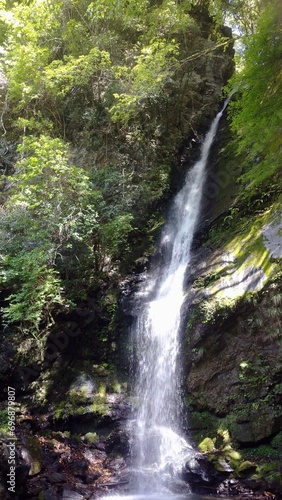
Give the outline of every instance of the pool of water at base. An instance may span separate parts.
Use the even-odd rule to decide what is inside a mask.
[[[219,497],[197,495],[192,493],[184,495],[173,495],[175,494],[167,495],[155,493],[153,494],[148,494],[116,495],[112,495],[100,497],[99,500],[219,500]],[[220,497],[221,500],[227,499],[230,497]]]

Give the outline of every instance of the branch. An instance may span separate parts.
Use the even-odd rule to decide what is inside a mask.
[[[6,110],[7,112],[8,106],[8,92],[6,92],[5,99],[3,105],[2,111],[0,117],[0,122],[4,132],[2,135],[3,138],[6,135],[7,131],[4,124],[4,117]]]
[[[224,450],[220,449],[216,449],[212,451],[202,452],[201,455],[206,456],[217,454],[221,454],[224,453]]]
[[[185,64],[202,56],[212,52],[221,47],[229,45],[232,41],[233,43],[233,39],[228,39],[215,46],[215,47],[200,51],[201,52],[196,52],[187,58],[179,62],[181,66]]]

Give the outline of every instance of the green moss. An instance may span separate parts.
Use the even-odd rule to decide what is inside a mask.
[[[211,452],[215,450],[215,444],[213,439],[206,437],[199,445],[199,450],[203,453]]]
[[[109,408],[107,404],[106,403],[106,398],[107,397],[98,395],[94,397],[93,402],[90,406],[90,411],[94,413],[97,413],[101,415],[105,415],[107,412]]]
[[[39,439],[35,436],[28,436],[25,440],[25,447],[27,451],[30,458],[31,466],[31,470],[30,472],[33,476],[41,471],[42,464],[41,466],[42,460],[42,448]]]
[[[96,433],[90,432],[89,432],[85,434],[84,439],[88,442],[92,444],[96,443],[98,441],[99,437]]]
[[[218,320],[227,319],[242,298],[256,297],[262,288],[272,284],[274,279],[278,279],[281,273],[281,260],[272,258],[268,250],[265,246],[262,234],[262,228],[273,219],[275,214],[280,207],[280,203],[277,202],[263,212],[250,217],[242,216],[236,212],[232,221],[232,226],[226,228],[226,220],[214,225],[210,232],[211,236],[208,244],[220,249],[221,254],[226,255],[226,259],[220,258],[216,252],[212,255],[201,275],[197,277],[193,284],[194,288],[205,289],[205,296],[190,314],[187,326],[187,331],[191,331],[200,323],[213,324]],[[249,291],[247,287],[241,286],[241,281],[244,285],[244,278],[247,272],[255,268],[262,273],[258,276],[261,284],[255,290]],[[280,329],[273,328],[270,333],[279,335]],[[267,314],[273,313],[275,317],[275,306],[270,310],[268,306]],[[264,321],[261,314],[258,321]],[[276,307],[278,316],[279,314],[278,307]],[[274,294],[278,297],[277,292]]]
[[[218,272],[215,271],[210,273],[203,276],[201,276],[194,281],[193,286],[195,288],[206,288],[208,287],[226,275],[228,269],[230,269],[230,266],[227,266]]]
[[[5,410],[0,410],[0,434],[4,435],[5,436],[9,434],[8,423],[8,414],[7,409],[3,409]]]
[[[61,402],[56,405],[54,412],[54,418],[57,419],[62,419],[60,418],[66,419],[70,417],[71,416],[82,414],[85,412],[85,399],[80,395],[76,395],[72,394],[72,395],[69,399],[61,401]]]
[[[122,384],[118,381],[114,381],[112,384],[113,391],[116,393],[121,394],[123,391],[124,393],[124,388],[123,384]]]
[[[231,449],[229,452],[230,461],[232,461],[232,466],[235,467],[238,462],[241,458],[241,454],[238,451]]]
[[[248,266],[254,266],[262,270],[268,277],[272,274],[274,263],[270,261],[269,252],[264,245],[261,232],[263,225],[269,220],[269,210],[262,217],[249,219],[241,224],[241,232],[231,239],[226,246],[226,250],[232,252],[235,258],[234,264],[238,271],[242,270]]]
[[[264,461],[275,462],[280,456],[280,454],[278,450],[269,445],[264,444],[259,446],[245,449],[242,453],[245,459],[254,461],[259,464],[263,464],[266,462]]]
[[[93,365],[93,374],[99,377],[107,377],[111,375],[114,368],[114,366],[108,363],[104,363],[100,364],[97,364]]]
[[[186,331],[188,332],[194,328],[198,323],[202,321],[203,315],[201,310],[198,306],[196,309],[194,309],[190,312],[188,320],[186,326]],[[186,337],[187,342],[189,343],[189,337]]]
[[[56,438],[58,437],[64,440],[65,439],[70,439],[71,437],[71,433],[68,431],[57,431],[56,434]]]
[[[246,475],[250,472],[256,470],[256,464],[242,460],[241,454],[235,449],[233,447],[231,440],[229,431],[226,429],[219,428],[214,438],[205,438],[199,445],[199,449],[202,453],[206,453],[210,462],[212,462],[216,470],[232,473],[233,477],[241,477]]]
[[[215,467],[219,471],[228,471],[231,475],[231,477],[242,478],[264,479],[270,484],[275,483],[275,487],[280,491],[282,487],[281,475],[279,471],[279,464],[277,450],[276,451],[271,447],[266,445],[262,445],[258,447],[236,450],[233,446],[230,436],[229,431],[220,427],[213,438],[207,437],[203,439],[199,445],[199,449],[202,453],[206,453],[209,460]]]
[[[264,244],[262,234],[262,229],[265,224],[269,223],[273,216],[280,208],[280,199],[258,213],[253,213],[251,217],[242,215],[242,209],[232,208],[230,209],[232,213],[213,226],[209,232],[208,244],[216,248],[220,247],[223,253],[231,253],[234,257],[233,267],[236,272],[242,271],[248,266],[254,266],[262,270],[268,279],[278,271],[277,261],[271,258]],[[212,277],[210,283],[216,282],[216,275],[219,279],[222,277],[224,269],[222,265],[213,270],[213,272],[206,276],[206,286],[208,286],[208,276]],[[230,265],[226,271],[230,273]]]
[[[268,394],[262,398],[257,387],[251,383],[242,388],[242,392],[238,395],[237,399],[233,405],[232,412],[222,419],[221,426],[224,429],[228,429],[234,441],[242,443],[247,442],[256,442],[268,436],[272,433],[275,420],[281,415],[281,407],[273,393]]]
[[[96,394],[92,399],[92,403],[87,402],[80,396],[72,397],[71,399],[62,401],[57,405],[54,411],[54,419],[66,419],[72,416],[82,415],[89,412],[102,415],[106,414],[108,410],[108,406],[106,402],[106,394]]]
[[[257,472],[252,476],[257,479],[261,479],[267,481],[268,484],[277,491],[277,492],[282,493],[282,481],[281,470],[280,472],[281,465],[280,461],[273,462],[269,463],[264,463],[257,468]]]
[[[248,477],[248,476],[253,474],[257,469],[257,465],[253,462],[249,461],[243,461],[236,466],[236,465],[234,465],[235,473],[236,477],[242,478],[243,477]]]
[[[106,384],[104,383],[100,383],[98,388],[97,393],[100,398],[105,398],[106,394],[107,390],[106,392]]]
[[[277,449],[281,455],[282,453],[282,432],[280,432],[272,439],[271,444],[271,445],[275,450]]]
[[[208,429],[210,428],[212,430],[217,429],[219,419],[210,413],[206,411],[198,412],[200,411],[189,411],[189,423],[192,428],[203,429]],[[188,406],[190,402],[191,401],[187,401]]]

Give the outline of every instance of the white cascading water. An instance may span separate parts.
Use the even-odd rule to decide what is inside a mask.
[[[178,371],[179,340],[178,335],[181,317],[181,309],[184,299],[184,292],[183,288],[186,268],[189,262],[191,246],[199,215],[207,161],[209,153],[219,121],[227,104],[216,116],[203,142],[200,159],[189,172],[184,185],[175,198],[169,219],[165,226],[162,238],[162,247],[165,254],[161,277],[148,277],[141,292],[143,305],[136,321],[134,339],[136,347],[138,368],[136,388],[136,394],[139,407],[136,420],[132,427],[137,476],[136,486],[137,492],[161,491],[167,474],[175,474],[193,453],[193,449],[181,435],[180,424],[181,403],[180,386],[180,377]]]
[[[132,487],[132,494],[128,496],[107,496],[103,500],[181,500],[184,496],[172,494],[173,477],[182,469],[185,462],[196,453],[190,444],[182,437],[180,419],[181,409],[180,378],[178,368],[179,342],[178,335],[181,317],[181,309],[184,299],[184,286],[185,272],[189,262],[191,245],[199,217],[201,201],[209,152],[220,120],[228,101],[227,100],[222,110],[217,114],[203,142],[200,159],[188,173],[184,186],[176,196],[168,220],[163,231],[161,247],[164,257],[161,273],[149,275],[138,295],[142,305],[137,317],[134,332],[134,342],[137,361],[137,381],[135,387],[135,393],[138,404],[137,419],[129,423],[133,446],[134,466],[132,473],[134,480]],[[189,499],[201,497],[190,494]]]

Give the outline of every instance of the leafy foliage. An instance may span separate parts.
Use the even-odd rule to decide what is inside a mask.
[[[38,138],[26,137],[18,149],[20,158],[16,164],[16,173],[7,181],[11,182],[10,195],[5,207],[1,212],[2,284],[13,292],[7,298],[8,306],[4,308],[4,318],[6,322],[18,322],[23,330],[28,330],[31,335],[37,335],[43,323],[47,329],[52,323],[52,313],[58,305],[68,305],[63,296],[60,278],[54,266],[58,255],[62,250],[68,238],[69,229],[76,221],[89,194],[88,179],[83,171],[68,164],[66,147],[60,140],[44,136]]]
[[[257,20],[261,9],[264,3],[264,0],[213,0],[210,3],[211,12],[217,17],[218,17],[220,22],[226,22],[233,27],[232,28],[236,34],[245,37],[252,35],[256,32],[257,24]]]
[[[160,216],[155,210],[168,193],[171,166],[175,160],[175,152],[186,137],[201,105],[195,97],[200,77],[196,74],[197,63],[202,69],[222,37],[219,29],[216,33],[210,19],[203,36],[194,10],[201,7],[194,1],[103,0],[51,0],[47,3],[40,0],[25,2],[0,2],[1,36],[0,40],[1,74],[1,122],[5,135],[4,147],[16,149],[12,173],[3,176],[2,193],[0,261],[4,302],[3,315],[6,324],[14,324],[26,335],[44,341],[59,311],[67,311],[88,294],[90,289],[118,276],[124,263],[131,268],[138,259],[146,245],[144,233],[151,246],[153,228],[160,225]],[[203,82],[203,90],[210,96],[210,88]]]
[[[267,3],[261,14],[258,24],[258,30],[249,40],[245,55],[245,65],[243,70],[233,78],[230,84],[238,88],[239,97],[232,105],[232,129],[237,134],[238,142],[238,152],[246,155],[245,170],[241,181],[253,188],[271,176],[280,169],[280,157],[282,145],[281,130],[282,89],[281,84],[282,65],[281,60],[282,41],[281,28],[282,22],[280,2]]]
[[[119,121],[127,123],[130,118],[139,111],[140,106],[142,106],[142,100],[147,99],[156,99],[163,90],[164,84],[171,71],[167,64],[168,59],[171,65],[177,61],[176,57],[178,52],[178,47],[174,40],[168,43],[161,39],[156,38],[151,41],[149,46],[142,48],[141,52],[134,67],[128,76],[130,82],[130,93],[113,94],[117,101],[110,110],[113,121]]]

